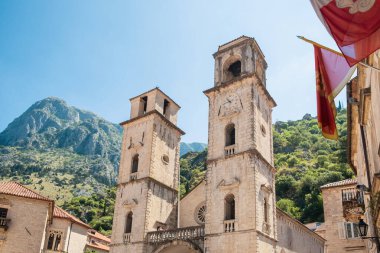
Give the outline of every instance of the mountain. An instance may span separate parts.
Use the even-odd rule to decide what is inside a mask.
[[[181,142],[180,145],[180,155],[181,157],[189,152],[200,152],[204,151],[207,146],[207,144],[196,142],[191,143],[187,143]]]
[[[122,128],[99,117],[93,113],[70,106],[64,101],[58,98],[50,97],[35,103],[20,116],[10,123],[6,129],[0,133],[0,176],[2,180],[16,180],[40,192],[44,195],[56,200],[59,205],[75,196],[89,196],[93,194],[103,194],[111,186],[115,185],[120,153]]]
[[[69,105],[64,101],[58,98],[50,97],[35,103],[20,116],[13,121],[8,126],[0,135],[0,145],[39,149],[60,148],[71,150],[78,154],[105,157],[114,164],[116,170],[119,160],[119,152],[121,144],[121,126],[110,123],[91,112],[78,109]]]

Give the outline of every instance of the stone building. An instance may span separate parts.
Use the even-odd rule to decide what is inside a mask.
[[[275,191],[275,169],[273,163],[272,109],[277,105],[267,90],[265,73],[267,66],[263,53],[254,39],[243,36],[219,47],[215,54],[214,87],[204,91],[209,101],[209,134],[206,178],[180,201],[178,197],[179,171],[179,148],[180,138],[183,133],[176,125],[179,106],[160,89],[156,88],[131,99],[131,119],[122,123],[124,131],[111,244],[111,253],[129,252],[179,252],[183,253],[198,252],[273,252],[284,253],[291,252],[320,253],[324,251],[324,239],[276,208]]]
[[[367,66],[358,63],[358,74],[356,78],[351,81],[347,88],[347,94],[348,116],[347,122],[348,152],[348,159],[351,166],[357,177],[358,185],[364,194],[365,205],[363,217],[369,227],[367,236],[378,237],[380,234],[380,171],[380,70],[380,50],[378,50],[363,61]],[[370,252],[379,252],[380,248],[380,243],[378,239],[373,240],[365,239],[368,248]]]
[[[16,182],[0,182],[0,253],[47,253],[62,252],[77,253],[84,252],[87,241],[87,232],[90,227],[85,223],[62,209],[54,205],[54,201],[47,198],[31,190]]]
[[[358,221],[363,212],[363,196],[360,191],[356,188],[357,183],[357,179],[347,179],[342,181],[331,183],[321,186],[323,201],[325,222],[321,227],[317,228],[316,232],[326,239],[326,253],[343,252],[349,252],[366,253],[367,251],[364,241],[361,239],[358,228]]]
[[[111,241],[110,238],[109,238],[98,232],[96,230],[90,229],[87,233],[87,242],[85,250],[88,252],[95,253],[105,253],[109,252],[109,245]]]

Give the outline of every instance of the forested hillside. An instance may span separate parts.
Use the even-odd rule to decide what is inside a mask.
[[[276,122],[274,126],[274,141],[275,167],[277,168],[276,185],[277,205],[283,210],[305,223],[315,221],[323,221],[323,205],[319,187],[324,184],[353,177],[353,172],[349,167],[347,163],[347,136],[346,109],[341,109],[338,113],[336,120],[340,139],[336,142],[323,138],[317,124],[317,120],[309,115],[305,115],[303,120],[283,122]]]

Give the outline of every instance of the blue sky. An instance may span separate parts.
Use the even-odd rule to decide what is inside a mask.
[[[297,39],[295,35],[302,35],[335,49],[335,44],[318,19],[308,0],[279,1],[237,0],[232,1],[170,0],[161,1],[57,0],[1,0],[0,5],[0,131],[36,101],[51,96],[60,97],[76,107],[92,111],[112,122],[118,123],[129,118],[129,98],[154,87],[158,86],[182,106],[179,117],[179,126],[187,133],[182,139],[187,142],[196,141],[207,142],[207,126],[208,102],[202,91],[213,86],[213,54],[219,45],[242,35],[255,37],[268,61],[267,88],[279,105],[274,109],[273,121],[300,119],[306,113],[316,114],[313,47]]]

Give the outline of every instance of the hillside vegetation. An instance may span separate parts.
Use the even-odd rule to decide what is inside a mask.
[[[277,168],[276,185],[277,205],[283,210],[305,223],[315,221],[323,221],[323,205],[320,190],[320,185],[353,177],[353,172],[347,164],[347,134],[346,109],[338,110],[336,121],[339,135],[339,141],[333,141],[325,139],[321,134],[317,124],[317,120],[309,115],[305,115],[303,120],[283,122],[276,122],[274,126],[274,140],[275,166]]]

